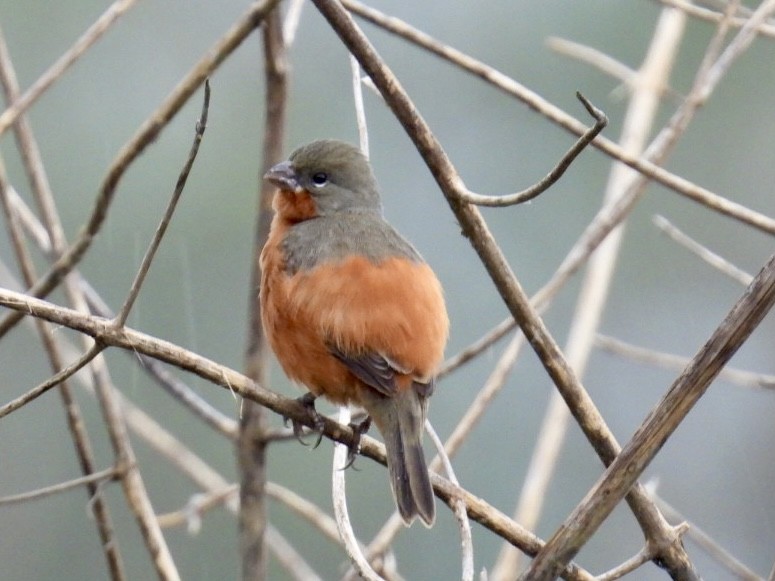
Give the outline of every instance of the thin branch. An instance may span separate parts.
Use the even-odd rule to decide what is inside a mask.
[[[371,581],[384,581],[382,577],[373,570],[362,551],[351,524],[347,507],[345,477],[348,460],[349,447],[338,442],[334,447],[332,467],[332,498],[336,523],[341,540],[348,556],[361,578]],[[340,424],[349,424],[351,417],[350,407],[340,405],[337,419]]]
[[[603,52],[594,48],[561,38],[555,37],[549,37],[546,41],[547,46],[551,49],[560,54],[568,56],[585,63],[589,64],[618,81],[624,83],[631,88],[635,88],[637,84],[637,78],[638,72]]]
[[[11,184],[7,184],[10,208],[16,215],[21,225],[24,229],[28,237],[32,238],[36,246],[45,254],[51,254],[52,250],[52,241],[46,229],[40,222],[37,217],[21,198],[16,190]]]
[[[134,516],[155,570],[160,579],[174,581],[180,579],[178,571],[157,521],[128,435],[125,419],[122,412],[117,392],[111,385],[108,371],[103,356],[97,356],[91,369],[94,379],[95,389],[111,444],[118,465],[128,467],[121,475],[121,482],[127,503]]]
[[[369,159],[369,146],[368,129],[363,98],[361,69],[357,60],[351,54],[349,58],[351,69],[351,74],[355,113],[359,137],[359,146],[364,155]]]
[[[158,515],[159,527],[164,528],[171,528],[185,525],[189,534],[197,534],[201,529],[201,520],[203,515],[214,508],[222,506],[227,500],[238,496],[239,488],[238,484],[230,484],[222,489],[206,493],[198,493],[191,496],[185,506],[177,511]]]
[[[132,307],[139,294],[142,285],[146,277],[156,253],[166,232],[183,191],[197,155],[207,124],[210,98],[210,89],[209,80],[205,80],[203,102],[200,117],[196,124],[194,139],[190,149],[188,157],[180,173],[174,190],[161,221],[156,230],[133,281],[128,295],[114,320],[114,324],[121,327],[126,321]]]
[[[672,6],[681,10],[693,17],[710,22],[718,23],[722,21],[726,18],[725,14],[699,6],[686,0],[656,0],[665,5]],[[761,22],[757,28],[757,32],[762,36],[770,38],[775,38],[775,28],[772,24]],[[729,20],[731,25],[737,27],[742,27],[748,20],[748,18],[740,17],[735,17]]]
[[[470,524],[465,508],[464,503],[460,500],[453,500],[451,503],[459,528],[461,539],[461,552],[462,568],[461,579],[464,581],[473,581],[474,575],[474,557],[472,536]],[[443,465],[448,478],[454,485],[460,486],[450,460],[446,453],[444,445],[436,432],[430,422],[426,418],[425,427],[426,431],[435,447]]]
[[[668,369],[680,371],[685,368],[691,360],[690,358],[636,346],[621,340],[606,335],[598,334],[595,339],[596,346],[610,353],[642,363]],[[761,389],[775,389],[775,376],[742,370],[729,367],[726,367],[719,372],[719,378],[742,387]]]
[[[283,41],[286,46],[292,46],[294,43],[297,30],[299,25],[304,4],[305,4],[304,0],[290,0],[284,20],[282,33]]]
[[[33,401],[54,387],[58,386],[88,364],[104,350],[106,346],[95,343],[90,349],[75,361],[61,370],[51,377],[31,390],[9,402],[0,408],[0,419],[21,408],[27,404]]]
[[[455,355],[448,358],[442,365],[439,370],[437,377],[442,378],[455,371],[478,356],[491,347],[499,340],[515,328],[515,320],[510,317],[500,322],[484,335],[468,346],[464,348]]]
[[[652,220],[654,225],[676,242],[684,247],[697,256],[705,262],[742,285],[747,286],[753,278],[753,276],[739,268],[719,255],[713,252],[693,239],[671,223],[669,220],[659,215],[655,215]]]
[[[613,581],[622,578],[636,570],[653,559],[655,556],[650,548],[647,546],[641,549],[638,553],[623,563],[606,572],[599,575],[596,579],[598,581]]]
[[[120,17],[135,4],[137,0],[116,0],[83,34],[70,49],[65,52],[24,94],[14,100],[11,104],[0,116],[0,136],[55,82],[95,43],[107,32],[116,21]]]
[[[118,475],[120,471],[115,468],[110,468],[96,472],[71,480],[32,491],[4,497],[0,497],[0,506],[27,502],[40,499],[74,489],[86,485],[97,485],[115,479]]]
[[[524,578],[539,581],[553,579],[591,536],[632,486],[643,471],[704,393],[720,370],[747,339],[775,303],[775,255],[773,255],[723,321],[639,428],[584,499],[569,516],[534,560]]]
[[[253,4],[248,10],[232,27],[198,62],[164,101],[160,107],[144,122],[135,134],[122,148],[112,163],[102,183],[89,218],[76,239],[51,267],[30,289],[30,294],[37,297],[44,297],[53,290],[70,271],[78,264],[90,247],[95,236],[103,225],[118,185],[126,170],[155,139],[203,82],[252,32],[280,0],[261,0]],[[19,322],[21,314],[11,314],[0,322],[0,338]]]

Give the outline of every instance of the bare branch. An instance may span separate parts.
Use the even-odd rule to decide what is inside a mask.
[[[260,385],[268,385],[270,353],[262,325],[260,310],[260,298],[257,294],[261,280],[260,254],[268,235],[272,216],[271,203],[273,191],[262,177],[269,168],[281,159],[285,137],[288,94],[287,55],[289,38],[295,33],[285,34],[279,4],[268,16],[262,31],[262,41],[265,84],[264,125],[262,158],[258,164],[257,209],[251,262],[247,309],[248,319],[244,365],[246,374]],[[266,538],[268,523],[265,488],[267,481],[267,441],[264,436],[267,428],[264,409],[252,401],[241,401],[239,429],[236,445],[237,464],[240,476],[239,534],[242,580],[257,581],[267,578]],[[289,21],[294,28],[297,24]]]
[[[8,223],[11,236],[27,287],[31,286],[37,276],[23,241],[22,226],[33,232],[36,240],[46,252],[64,246],[64,236],[56,212],[53,198],[43,166],[41,154],[26,115],[19,115],[13,125],[14,133],[29,180],[47,228],[29,228],[37,219],[32,212],[24,211],[26,207],[8,181],[0,159],[0,192],[3,208],[8,217]],[[92,512],[103,549],[110,578],[116,581],[126,579],[119,545],[115,536],[108,506],[98,486],[88,482],[86,486],[91,499]],[[96,466],[89,436],[78,403],[73,397],[67,381],[61,381],[58,390],[80,469],[85,476],[92,474]],[[0,80],[7,103],[17,101],[20,92],[17,78],[4,36],[0,33]],[[56,374],[63,368],[63,358],[56,342],[44,323],[36,321],[35,326],[50,363],[52,371]],[[75,306],[79,305],[71,280],[66,280],[65,293]],[[89,340],[83,339],[84,349],[91,351]]]
[[[359,146],[361,150],[368,159],[369,155],[369,148],[368,129],[363,98],[361,69],[357,60],[351,54],[349,58],[350,61],[356,121],[358,129],[359,139]]]
[[[679,371],[686,367],[691,360],[690,358],[639,347],[609,336],[597,334],[595,341],[597,346],[611,353],[646,364]],[[726,367],[719,372],[719,378],[744,387],[763,389],[775,389],[775,376]]]
[[[671,223],[665,218],[659,215],[653,217],[653,223],[673,240],[684,247],[710,265],[729,277],[746,286],[751,282],[753,276],[737,267],[719,255],[710,250],[694,240]]]
[[[663,86],[667,85],[685,26],[685,14],[672,9],[664,9],[660,15],[647,53],[637,73],[622,129],[621,144],[623,151],[639,156],[646,142],[658,109]],[[565,350],[569,363],[579,378],[583,377],[593,348],[593,340],[605,308],[624,231],[623,222],[608,235],[589,259],[571,324]],[[555,391],[551,396],[538,436],[514,515],[515,520],[535,531],[542,512],[545,496],[563,446],[571,413],[560,391]],[[604,203],[611,203],[624,194],[639,174],[621,164],[613,164],[604,193]],[[493,579],[515,579],[521,568],[521,555],[510,546],[504,545],[493,569]],[[648,538],[666,539],[671,533],[656,511],[640,511],[635,514]],[[682,556],[674,556],[669,566],[673,568]],[[668,542],[656,544],[669,546]]]
[[[116,478],[119,471],[115,468],[109,468],[85,476],[50,486],[27,492],[0,498],[0,506],[21,503],[39,499],[71,490],[86,485],[96,485]]]
[[[710,22],[721,22],[726,18],[725,14],[702,7],[686,0],[657,0],[663,4],[674,7],[683,11],[693,17]],[[775,38],[775,26],[768,23],[760,23],[757,28],[758,33],[763,36],[770,38]],[[730,24],[736,27],[742,27],[748,20],[748,18],[735,17],[730,20]]]
[[[473,544],[470,523],[466,512],[464,503],[459,500],[453,500],[451,503],[458,525],[460,531],[461,541],[462,570],[461,577],[462,581],[473,581],[474,575],[474,563]],[[444,445],[436,432],[430,422],[426,418],[425,429],[436,449],[448,478],[454,485],[460,486],[450,460],[446,453]]]
[[[174,512],[158,515],[159,526],[162,528],[170,528],[185,525],[189,534],[197,534],[201,528],[201,518],[203,514],[214,508],[221,506],[230,498],[237,497],[239,490],[238,484],[231,484],[220,490],[207,493],[199,493],[191,496],[183,509]]]
[[[360,577],[369,581],[384,581],[372,568],[363,553],[358,542],[351,524],[347,507],[345,475],[348,461],[347,457],[349,450],[348,446],[341,444],[335,444],[332,467],[332,496],[334,511],[338,532],[348,557],[357,570]],[[338,413],[338,420],[340,424],[349,424],[351,417],[349,406],[340,406]]]
[[[610,56],[594,48],[561,38],[555,37],[549,37],[546,41],[547,46],[559,54],[567,55],[580,61],[588,63],[604,73],[625,84],[631,88],[635,88],[637,81],[637,71],[627,66]]]
[[[621,449],[593,402],[581,384],[556,343],[533,307],[477,209],[469,204],[462,203],[458,194],[464,189],[448,157],[395,77],[345,10],[337,1],[312,0],[316,6],[372,79],[419,152],[446,198],[462,229],[476,251],[504,302],[522,329],[547,372],[564,398],[586,436],[605,464],[610,463]],[[638,485],[627,498],[642,526],[652,534],[669,538],[670,531],[653,504]],[[681,547],[674,547],[664,555],[672,570],[691,570],[691,565]]]
[[[188,157],[180,173],[172,196],[169,201],[161,221],[154,235],[133,281],[128,295],[113,322],[118,326],[122,326],[126,321],[143,284],[152,262],[170,223],[178,202],[181,196],[199,149],[206,128],[210,101],[210,89],[209,80],[205,80],[203,102],[200,117],[196,124],[195,135]]]
[[[63,368],[53,376],[31,390],[13,400],[0,408],[0,418],[4,417],[36,399],[45,393],[53,387],[56,387],[76,373],[91,361],[104,350],[105,346],[95,343],[88,351],[71,364]]]
[[[637,569],[655,557],[647,547],[644,547],[634,556],[618,566],[598,576],[597,577],[597,581],[614,581],[621,578]]]

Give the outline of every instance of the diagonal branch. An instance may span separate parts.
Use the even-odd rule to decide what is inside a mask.
[[[141,287],[145,280],[153,260],[170,223],[173,215],[184,189],[198,152],[207,124],[210,99],[210,89],[209,80],[206,80],[204,86],[204,97],[200,117],[196,124],[195,135],[188,157],[180,173],[173,192],[161,221],[156,230],[133,281],[128,294],[114,321],[117,326],[125,324],[131,309],[139,295]]]
[[[552,537],[532,564],[524,579],[539,581],[553,579],[576,554],[633,485],[660,449],[708,388],[719,372],[760,323],[775,303],[775,255],[773,255],[712,335],[677,379],[598,481]]]

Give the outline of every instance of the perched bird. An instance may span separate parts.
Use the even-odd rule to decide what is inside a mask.
[[[263,177],[278,188],[273,201],[274,215],[268,239],[260,257],[262,276],[260,292],[262,322],[270,345],[288,378],[305,386],[311,394],[299,399],[314,406],[314,398],[321,395],[337,405],[354,404],[364,409],[383,436],[392,491],[401,517],[408,526],[417,515],[429,527],[435,520],[435,503],[422,447],[422,438],[429,396],[433,393],[435,374],[443,356],[449,325],[440,282],[415,248],[384,220],[378,186],[367,159],[356,147],[336,140],[320,140],[298,148],[287,160],[272,167]]]

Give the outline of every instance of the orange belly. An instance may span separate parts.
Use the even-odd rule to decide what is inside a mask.
[[[305,385],[314,395],[322,395],[336,404],[360,403],[359,391],[365,387],[328,349],[331,344],[347,354],[379,353],[397,364],[407,374],[398,381],[398,385],[409,385],[414,377],[425,382],[432,377],[441,361],[448,331],[448,322],[441,288],[434,274],[426,264],[399,257],[392,257],[375,264],[360,255],[290,275],[285,270],[280,244],[289,224],[275,223],[262,255],[261,311],[264,328],[271,346],[288,378]]]

